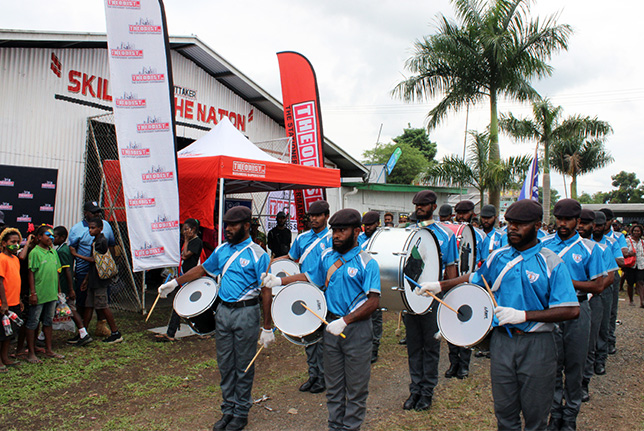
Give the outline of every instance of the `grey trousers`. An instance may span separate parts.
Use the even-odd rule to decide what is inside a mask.
[[[378,354],[380,343],[382,337],[383,331],[383,318],[382,311],[379,307],[371,314],[371,319],[373,331],[373,341],[372,356],[377,356]]]
[[[305,352],[306,352],[309,377],[311,378],[318,379],[316,378],[324,379],[324,361],[323,359],[324,343],[321,341],[305,347]]]
[[[588,354],[588,345],[591,323],[590,308],[588,301],[580,302],[580,314],[578,319],[560,322],[554,333],[557,345],[558,359],[554,398],[551,411],[551,416],[569,421],[575,421],[581,406],[583,375]]]
[[[602,302],[603,309],[602,312],[602,316],[596,347],[595,364],[600,364],[605,366],[608,354],[610,323],[611,310],[613,301],[613,284],[604,290],[600,295]]]
[[[404,316],[406,328],[406,333],[409,370],[411,381],[409,388],[411,394],[417,394],[425,396],[433,396],[433,391],[438,382],[438,368],[440,352],[440,341],[433,337],[438,331],[436,316],[436,312],[433,307],[431,311],[425,315],[405,314]]]
[[[372,322],[368,319],[348,325],[343,332],[347,336],[344,339],[324,331],[324,358],[327,405],[329,414],[328,423],[329,430],[359,430],[364,420],[366,412],[366,405],[371,368],[370,363],[373,339]]]
[[[259,305],[233,309],[220,304],[217,310],[216,317],[216,330],[215,334],[218,366],[221,376],[221,390],[223,400],[221,406],[222,413],[239,417],[247,417],[252,404],[251,392],[254,378],[254,364],[246,373],[244,371],[252,359],[256,352],[260,326],[260,316]]]
[[[462,369],[469,369],[470,362],[472,350],[469,348],[454,345],[448,342],[449,352],[449,358],[450,364],[454,365],[458,365]]]
[[[557,359],[556,344],[552,332],[542,333],[516,334],[512,337],[503,328],[494,330],[490,344],[491,360],[491,378],[495,412],[498,430],[522,430],[521,414],[522,412],[526,431],[546,429],[554,393]]]
[[[614,281],[612,285],[612,300],[609,321],[608,344],[608,350],[615,348],[616,344],[616,338],[615,333],[617,316],[619,300],[619,291],[620,277],[617,271],[615,271],[615,277]]]
[[[594,368],[596,353],[596,347],[603,314],[603,301],[601,296],[595,295],[587,302],[589,302],[591,313],[591,319],[587,358],[583,375],[583,380],[590,381],[594,374]]]

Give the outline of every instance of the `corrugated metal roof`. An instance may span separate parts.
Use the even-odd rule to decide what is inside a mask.
[[[281,126],[284,126],[283,105],[276,99],[209,47],[194,36],[170,36],[170,42],[171,48],[192,61],[232,91],[246,100]],[[47,32],[18,30],[0,30],[0,47],[81,48],[100,48],[107,49],[106,34],[94,33]],[[368,172],[367,168],[330,140],[325,137],[324,148],[325,157],[332,161],[341,171],[343,177],[359,177]]]

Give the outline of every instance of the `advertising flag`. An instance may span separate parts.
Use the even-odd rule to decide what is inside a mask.
[[[110,75],[114,93],[114,114],[123,189],[133,267],[134,272],[151,269],[178,265],[180,256],[179,243],[179,206],[175,136],[173,89],[168,38],[163,4],[161,0],[105,0]]]
[[[284,110],[286,135],[292,138],[291,158],[293,163],[318,167],[324,167],[322,122],[319,104],[319,97],[315,73],[309,61],[299,53],[291,52],[281,52],[277,54],[279,64]],[[304,217],[311,203],[326,198],[324,189],[295,190],[295,203],[299,230],[304,230]]]
[[[518,200],[529,199],[539,202],[538,191],[538,158],[536,152],[528,172],[519,196]]]
[[[390,175],[398,160],[402,152],[401,148],[397,147],[386,164],[387,174]]]

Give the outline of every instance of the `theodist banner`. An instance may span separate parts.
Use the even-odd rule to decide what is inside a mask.
[[[163,4],[161,0],[105,0],[109,62],[111,81],[114,97],[114,113],[123,188],[133,266],[134,272],[163,267],[178,266],[180,254],[179,245],[179,208],[173,96],[169,45]]]
[[[279,64],[284,110],[286,135],[292,138],[291,157],[293,163],[324,168],[323,141],[323,134],[318,91],[315,73],[311,64],[304,56],[295,52],[281,52],[277,54]],[[300,231],[304,229],[304,217],[311,203],[321,199],[325,199],[325,189],[307,189],[305,190],[296,190],[294,194],[298,227]]]

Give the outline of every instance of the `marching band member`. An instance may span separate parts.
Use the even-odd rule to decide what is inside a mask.
[[[332,245],[331,234],[327,226],[329,215],[329,204],[323,200],[319,200],[312,203],[309,207],[308,213],[311,225],[311,229],[299,235],[294,241],[288,254],[289,258],[299,263],[301,272],[305,273],[316,267],[322,253]],[[303,392],[320,393],[325,390],[323,355],[323,342],[318,342],[305,347],[306,352],[309,378],[298,389]]]
[[[479,262],[484,262],[491,252],[501,247],[501,237],[505,233],[494,227],[497,221],[496,208],[492,205],[484,205],[481,210],[480,217],[482,230],[486,234],[481,243],[480,252],[480,257]]]
[[[329,221],[333,232],[333,247],[324,251],[316,266],[301,274],[281,278],[268,274],[263,277],[265,285],[272,287],[297,281],[309,280],[318,286],[326,285],[325,296],[327,303],[329,324],[324,334],[324,365],[327,390],[328,426],[329,430],[359,430],[364,420],[370,375],[370,353],[372,349],[372,325],[369,318],[379,305],[380,287],[380,275],[378,263],[359,247],[357,239],[360,233],[361,218],[359,212],[353,209],[344,209],[335,213]],[[345,334],[346,338],[341,338],[340,334]]]
[[[555,204],[553,213],[556,219],[556,233],[543,238],[543,246],[555,252],[565,263],[571,275],[579,303],[580,314],[578,319],[560,322],[554,332],[558,350],[558,358],[556,384],[549,425],[550,430],[575,430],[577,417],[582,403],[582,384],[583,372],[587,356],[590,331],[590,307],[587,300],[589,294],[597,295],[604,290],[603,284],[606,273],[604,266],[602,249],[590,239],[584,239],[576,232],[581,212],[581,204],[573,199],[562,199]],[[563,375],[565,373],[565,386]]]
[[[453,210],[451,205],[446,203],[440,206],[438,214],[439,216],[439,221],[443,223],[448,224],[452,223],[453,215]]]
[[[521,414],[525,423],[525,430],[542,430],[546,428],[554,391],[557,360],[557,351],[553,333],[554,323],[577,318],[579,314],[579,305],[568,270],[562,260],[537,239],[543,213],[541,205],[533,200],[522,200],[512,204],[508,209],[505,217],[508,222],[508,239],[510,246],[495,250],[476,272],[456,279],[439,282],[425,283],[416,293],[424,294],[446,291],[469,278],[470,282],[484,286],[483,278],[493,283],[492,289],[498,305],[495,309],[496,319],[491,341],[491,379],[495,413],[499,430],[522,429]]]
[[[254,378],[254,365],[245,373],[245,369],[255,355],[259,336],[259,343],[266,347],[274,341],[271,318],[271,289],[266,287],[261,287],[261,274],[267,271],[269,258],[266,252],[250,238],[251,211],[247,207],[237,206],[227,211],[222,219],[226,224],[225,233],[227,242],[217,247],[207,260],[181,276],[160,286],[158,290],[160,296],[164,297],[179,285],[207,275],[212,277],[221,276],[218,295],[222,302],[216,312],[216,330],[215,335],[218,367],[221,375],[220,385],[223,399],[221,406],[223,416],[214,425],[214,430],[241,430],[248,424],[248,414],[252,404],[251,392]],[[263,328],[260,336],[260,289],[263,314]]]
[[[362,217],[362,223],[364,227],[364,231],[358,236],[358,244],[362,249],[366,251],[369,241],[380,225],[380,217],[378,211],[367,211]],[[382,321],[382,309],[378,307],[372,314],[371,318],[373,329],[373,348],[371,358],[371,363],[375,363],[378,358],[379,348],[383,330]]]
[[[421,411],[429,409],[432,403],[433,391],[438,381],[438,367],[440,352],[440,339],[434,338],[438,331],[436,316],[436,306],[434,305],[429,313],[422,315],[417,315],[410,313],[405,314],[405,319],[409,369],[411,381],[410,386],[410,395],[403,405],[403,409]],[[437,195],[432,190],[423,190],[415,194],[412,202],[416,207],[415,214],[418,222],[417,226],[429,228],[436,236],[440,245],[444,269],[444,280],[457,277],[456,261],[457,255],[456,238],[452,231],[440,223],[434,222],[432,216],[436,206]]]

